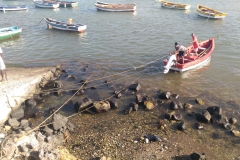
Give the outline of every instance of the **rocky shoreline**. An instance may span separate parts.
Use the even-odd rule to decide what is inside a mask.
[[[31,98],[25,99],[18,109],[11,112],[10,118],[5,122],[0,131],[1,139],[1,153],[3,159],[18,159],[63,159],[64,155],[68,159],[129,159],[188,159],[192,160],[205,159],[225,159],[240,158],[239,153],[231,154],[234,150],[229,146],[229,149],[216,147],[210,147],[208,143],[219,144],[213,140],[222,137],[231,137],[236,147],[240,145],[239,140],[240,134],[238,130],[239,126],[237,118],[233,117],[228,118],[224,115],[222,107],[218,106],[208,106],[199,98],[189,100],[178,98],[182,96],[177,94],[173,94],[169,91],[158,90],[152,94],[147,94],[138,81],[127,85],[115,84],[107,80],[102,84],[94,85],[87,79],[79,79],[65,70],[60,66],[57,67],[50,70],[50,78],[39,81],[39,92],[34,92]],[[72,114],[77,116],[65,116],[57,112],[63,105],[58,108],[44,108],[40,111],[33,110],[36,105],[45,103],[44,99],[52,95],[59,97],[70,96],[64,103],[72,107]],[[76,88],[68,90],[64,88],[66,80],[78,84]],[[47,122],[32,126],[32,120],[41,117],[43,120],[48,117]],[[214,132],[213,137],[207,138],[209,132],[209,128],[215,128],[221,132]],[[102,90],[109,92],[108,97],[104,99],[100,98],[103,95]],[[228,150],[229,155],[225,155],[220,152]],[[87,71],[87,66],[82,69],[85,75]],[[201,142],[197,142],[203,137],[206,137]],[[60,154],[63,149],[65,154]],[[228,133],[222,136],[222,132]],[[65,80],[60,80],[63,76]]]

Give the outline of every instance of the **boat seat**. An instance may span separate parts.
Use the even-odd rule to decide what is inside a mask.
[[[207,49],[199,46],[199,48],[197,49],[205,50]]]
[[[198,57],[198,56],[194,54],[196,53],[189,53],[191,54],[186,56],[185,55],[184,60],[188,60],[191,61],[197,59]]]

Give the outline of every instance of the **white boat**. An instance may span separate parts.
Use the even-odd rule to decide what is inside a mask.
[[[106,11],[115,12],[134,12],[136,9],[136,5],[134,4],[117,4],[107,3],[101,2],[97,2],[94,4],[98,10]]]
[[[35,2],[35,0],[33,1],[35,5],[35,6],[41,8],[45,8],[52,9],[59,8],[59,3],[58,3],[54,1],[53,2],[51,1],[40,1],[36,0]]]
[[[160,0],[161,6],[166,8],[177,9],[186,10],[190,9],[191,5],[187,4],[181,4],[173,2],[166,1],[164,0]]]
[[[226,17],[226,13],[218,11],[208,7],[198,4],[197,6],[197,10],[198,14],[199,15],[203,17],[215,19],[221,19]]]
[[[28,9],[27,5],[0,5],[0,11],[4,11],[2,12],[9,11],[19,11],[28,10]]]

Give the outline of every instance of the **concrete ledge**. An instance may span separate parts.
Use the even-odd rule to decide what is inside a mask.
[[[39,84],[43,79],[47,80],[52,79],[53,75],[53,71],[55,71],[55,67],[45,67],[43,68],[11,68],[7,69],[7,75],[8,81],[2,82],[0,82],[0,109],[1,107],[0,114],[0,124],[2,124],[8,119],[11,112],[19,107],[23,101],[24,102],[27,99],[31,98],[36,91],[37,91]]]

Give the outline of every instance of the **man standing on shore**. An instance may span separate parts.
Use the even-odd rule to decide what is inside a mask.
[[[3,56],[3,52],[0,46],[0,67],[2,79],[1,82],[6,81],[5,75],[4,70],[5,72],[6,67],[4,63]]]

